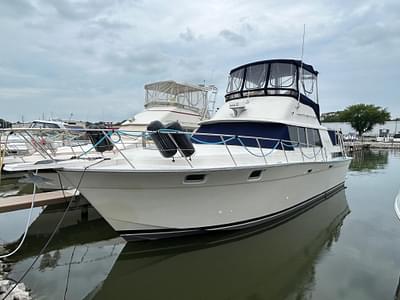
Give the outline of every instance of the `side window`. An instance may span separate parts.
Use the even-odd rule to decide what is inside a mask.
[[[298,142],[299,140],[298,136],[298,132],[297,127],[292,126],[288,126],[289,134],[289,139],[293,142]],[[294,146],[299,146],[296,144],[294,144]]]
[[[315,146],[322,147],[321,136],[320,138],[319,130],[316,130],[315,128],[314,132],[314,136]]]
[[[336,132],[335,130],[328,130],[328,133],[332,143],[334,146],[338,144]]]
[[[313,147],[315,145],[315,141],[314,134],[315,129],[309,128],[307,128],[307,135],[308,145],[309,147]]]
[[[244,69],[240,69],[233,72],[232,73],[229,78],[227,90],[227,93],[236,92],[236,91],[240,91],[242,85],[244,73]]]
[[[298,129],[299,141],[302,147],[306,146],[307,144],[306,136],[306,132],[305,128],[301,127],[298,127]]]

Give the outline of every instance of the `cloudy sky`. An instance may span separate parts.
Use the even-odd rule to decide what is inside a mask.
[[[300,58],[303,26],[306,22],[305,62],[312,64],[320,73],[319,85],[321,110],[325,112],[341,109],[353,103],[370,103],[388,108],[394,117],[400,117],[400,2],[376,0],[349,1],[315,0],[293,1],[284,0],[274,1],[203,0],[199,1],[118,0],[0,0],[0,89],[1,117],[14,121],[35,119],[41,116],[67,118],[72,114],[74,119],[93,120],[122,120],[143,109],[143,84],[168,79],[196,83],[214,83],[219,88],[218,103],[222,103],[229,70],[238,65],[257,60],[273,58]]]

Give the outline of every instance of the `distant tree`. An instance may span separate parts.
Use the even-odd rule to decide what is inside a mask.
[[[344,122],[349,122],[354,129],[358,132],[359,136],[371,130],[375,124],[383,124],[390,119],[390,114],[387,110],[375,105],[367,104],[356,104],[348,107],[340,113],[341,120]]]

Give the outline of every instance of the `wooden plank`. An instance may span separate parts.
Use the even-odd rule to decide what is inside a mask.
[[[45,206],[45,205],[56,204],[66,202],[74,195],[76,189],[64,190],[65,196],[61,190],[50,192],[41,193],[37,193],[35,197],[34,207]],[[24,195],[20,196],[15,196],[3,198],[0,198],[0,212],[8,212],[17,210],[30,208],[32,200],[32,195]],[[76,194],[77,197],[79,195],[79,191]]]

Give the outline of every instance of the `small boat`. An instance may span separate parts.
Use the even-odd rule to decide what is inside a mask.
[[[311,206],[318,200],[343,187],[347,170],[351,160],[346,154],[341,136],[338,132],[330,131],[320,123],[317,78],[318,73],[313,67],[298,60],[285,59],[259,61],[237,67],[230,72],[225,103],[211,119],[202,121],[194,133],[188,133],[177,123],[165,125],[158,121],[152,122],[145,133],[152,140],[158,149],[142,147],[119,150],[117,154],[93,161],[72,160],[37,164],[33,166],[10,166],[8,170],[55,168],[67,183],[77,188],[115,230],[128,240],[141,238],[154,239],[210,232],[241,229],[262,224],[279,222]]]
[[[200,121],[207,119],[213,114],[217,92],[217,88],[212,85],[198,85],[186,83],[181,83],[170,80],[151,83],[144,86],[145,92],[145,98],[144,111],[137,114],[132,118],[122,123],[120,130],[140,131],[144,131],[153,120],[158,120],[164,123],[170,123],[178,120],[184,129],[191,131],[197,128]]]

